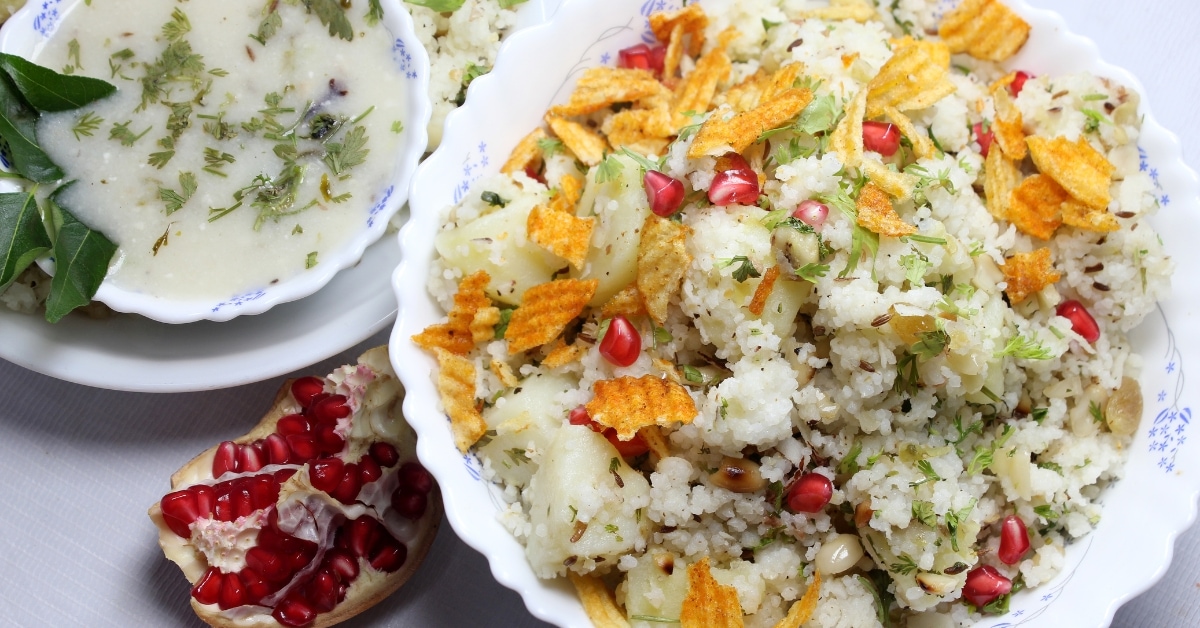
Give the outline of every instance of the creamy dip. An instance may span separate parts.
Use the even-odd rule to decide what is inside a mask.
[[[107,279],[125,289],[176,299],[226,298],[261,288],[314,267],[366,226],[371,211],[387,194],[408,111],[399,97],[405,79],[394,61],[392,37],[381,24],[368,25],[366,1],[345,10],[353,39],[339,37],[298,2],[94,0],[89,5],[78,1],[52,38],[31,60],[61,72],[93,76],[116,84],[115,95],[79,110],[42,116],[37,132],[42,147],[75,183],[62,197],[63,205],[88,225],[120,245]]]

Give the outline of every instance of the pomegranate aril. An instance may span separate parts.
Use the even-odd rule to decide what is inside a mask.
[[[291,574],[288,567],[278,554],[261,546],[254,546],[247,550],[245,557],[247,567],[252,569],[263,578],[270,581],[278,581],[289,578]]]
[[[160,507],[162,511],[164,521],[173,532],[184,538],[189,538],[191,534],[189,525],[200,517],[196,504],[195,496],[188,490],[180,490],[168,494],[160,500]]]
[[[271,585],[267,582],[255,571],[249,568],[245,568],[240,573],[242,581],[244,587],[246,604],[259,604],[263,598],[273,592]]]
[[[286,436],[296,434],[307,434],[311,432],[312,426],[308,419],[302,415],[292,414],[280,418],[276,425],[276,430],[279,435]]]
[[[407,549],[404,544],[388,535],[379,548],[374,552],[369,561],[373,569],[387,573],[394,572],[403,565],[407,557]]]
[[[337,428],[336,424],[327,423],[318,426],[315,434],[316,440],[322,452],[328,454],[337,454],[341,452],[344,446],[345,440],[335,432]]]
[[[1012,588],[1012,582],[993,567],[989,565],[985,565],[976,568],[969,572],[961,596],[976,607],[981,608],[1003,595],[1008,594]]]
[[[341,532],[345,535],[346,548],[356,556],[364,557],[369,556],[379,538],[382,527],[376,520],[369,516],[362,516],[345,524]]]
[[[994,132],[989,128],[985,130],[984,123],[977,123],[972,126],[975,138],[980,147],[980,154],[986,158],[990,152],[990,148],[994,140]]]
[[[271,464],[285,464],[289,461],[291,454],[290,448],[284,436],[277,433],[272,433],[265,439],[264,444],[267,450],[267,458]]]
[[[640,433],[634,435],[634,437],[627,441],[620,440],[615,429],[609,427],[603,431],[603,435],[605,436],[623,458],[633,458],[649,452],[649,447],[648,443]]]
[[[358,460],[360,482],[363,486],[379,479],[382,474],[382,470],[377,462],[372,458],[368,456]]]
[[[216,493],[214,489],[210,486],[204,485],[197,485],[187,489],[194,495],[196,511],[199,518],[206,518],[211,516],[215,507]]]
[[[212,474],[214,478],[218,478],[228,471],[237,472],[237,463],[238,445],[231,441],[224,441],[218,445],[215,453],[212,468]]]
[[[265,464],[264,459],[257,448],[252,445],[242,445],[238,447],[237,455],[238,461],[238,470],[241,472],[255,472],[260,470]]]
[[[389,468],[395,465],[399,460],[399,454],[396,448],[389,443],[383,442],[376,442],[371,444],[369,451],[369,455],[382,467]]]
[[[414,520],[419,519],[424,513],[427,507],[427,498],[425,494],[417,492],[400,487],[393,494],[391,501],[392,508],[401,516]]]
[[[235,518],[248,516],[256,510],[253,497],[248,487],[244,487],[232,492],[231,495]]]
[[[788,490],[787,499],[788,508],[794,512],[816,513],[821,511],[828,503],[832,496],[832,482],[826,477],[818,473],[811,472],[805,474],[795,481]]]
[[[894,156],[900,145],[900,131],[894,124],[875,121],[863,121],[863,140],[865,149],[876,152],[886,157]]]
[[[316,442],[312,436],[306,435],[290,435],[285,437],[291,453],[289,459],[295,462],[306,462],[316,457],[318,453]]]
[[[312,402],[315,396],[324,391],[324,380],[319,378],[310,376],[296,379],[291,386],[291,391],[293,396],[301,406],[307,408]]]
[[[419,493],[426,494],[433,488],[433,480],[432,475],[417,462],[407,462],[402,466],[398,472],[398,478],[401,485],[404,485]],[[583,416],[587,417],[586,410],[582,405],[571,412],[573,424],[576,410],[582,410]]]
[[[235,520],[235,508],[232,500],[232,496],[228,493],[216,497],[214,509],[214,518],[219,521],[228,522]]]
[[[826,221],[829,211],[829,207],[823,203],[809,199],[801,202],[791,214],[795,218],[815,229],[820,229]]]
[[[312,418],[319,422],[328,422],[349,416],[352,410],[346,405],[347,399],[344,395],[331,395],[314,402],[308,413]]]
[[[308,598],[313,604],[314,609],[320,612],[329,612],[337,605],[339,584],[333,574],[320,570],[308,584]]]
[[[714,205],[723,206],[732,204],[753,205],[757,202],[760,191],[758,177],[756,173],[748,167],[741,169],[731,169],[718,173],[713,179],[708,190],[708,198]]]
[[[641,352],[642,339],[637,329],[628,319],[621,315],[617,315],[610,319],[606,330],[599,344],[599,354],[609,362],[619,367],[628,367],[636,361]]]
[[[220,594],[218,601],[218,607],[222,610],[236,607],[245,604],[246,600],[244,587],[237,573],[227,573],[223,576]]]
[[[1032,78],[1034,76],[1024,71],[1016,71],[1013,80],[1009,85],[1010,92],[1014,98],[1018,97],[1028,79]]]
[[[217,567],[209,567],[207,570],[195,584],[191,590],[192,597],[202,604],[216,604],[220,598],[223,580],[223,576]]]
[[[256,510],[264,508],[274,503],[278,496],[279,486],[272,476],[268,475],[261,475],[253,477],[249,487],[252,498],[252,502]]]
[[[271,615],[282,625],[295,627],[308,625],[313,622],[318,614],[309,603],[299,597],[298,593],[294,592],[277,604]]]
[[[685,196],[685,190],[682,182],[658,171],[647,170],[643,178],[644,189],[652,212],[661,217],[670,217],[680,208]]]
[[[1076,300],[1068,300],[1059,304],[1056,309],[1057,315],[1066,318],[1071,322],[1072,330],[1090,343],[1096,342],[1100,337],[1100,330],[1098,324],[1083,304]]]
[[[1023,520],[1014,515],[1008,515],[1002,522],[1000,542],[997,555],[1002,562],[1009,565],[1014,565],[1021,561],[1030,548],[1030,542],[1027,528]]]
[[[344,464],[342,460],[337,458],[324,458],[313,462],[309,466],[310,481],[314,488],[330,494],[336,489],[341,482],[343,476]]]
[[[641,43],[618,51],[618,67],[630,69],[642,69],[657,74],[663,71],[666,48],[660,45],[651,46],[645,43]]]
[[[329,491],[330,495],[339,501],[348,505],[354,503],[361,488],[361,483],[358,465],[352,463],[344,466],[344,471],[341,479],[338,485],[333,491]]]
[[[273,476],[277,482],[281,484],[285,482],[289,479],[296,473],[297,469],[293,468],[286,468],[284,469],[280,469],[274,472]]]
[[[350,552],[342,548],[335,548],[330,550],[326,553],[324,561],[328,569],[344,583],[348,583],[354,580],[359,574],[359,567],[358,562]]]

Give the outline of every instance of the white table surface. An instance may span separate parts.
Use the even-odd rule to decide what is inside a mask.
[[[187,605],[188,585],[174,565],[163,559],[145,509],[167,490],[170,473],[210,444],[242,434],[267,407],[281,379],[212,392],[156,395],[114,392],[58,381],[0,360],[0,564],[0,626],[200,626]],[[1144,82],[1148,101],[1160,122],[1180,136],[1186,161],[1195,169],[1200,165],[1200,36],[1200,5],[1193,0],[1159,0],[1135,3],[1112,0],[1043,0],[1037,3],[1062,13],[1073,31],[1096,40],[1106,59],[1133,72]],[[377,607],[344,626],[545,626],[528,614],[518,596],[492,581],[487,563],[444,526],[422,569],[403,589]],[[1200,625],[1200,526],[1195,526],[1176,541],[1176,558],[1162,579],[1117,612],[1114,627],[1188,627]],[[387,342],[384,332],[352,350],[299,372],[322,375],[370,346]]]

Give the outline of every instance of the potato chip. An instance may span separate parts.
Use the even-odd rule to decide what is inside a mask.
[[[1105,210],[1096,210],[1072,198],[1062,203],[1062,220],[1064,224],[1091,231],[1105,233],[1118,230],[1120,226],[1115,217]]]
[[[481,270],[463,279],[453,300],[453,305],[447,316],[447,323],[434,324],[412,337],[414,343],[427,350],[439,347],[457,355],[465,355],[474,348],[477,329],[474,328],[477,312],[491,306],[491,301],[487,296],[485,291],[491,279],[487,272]]]
[[[516,377],[511,368],[506,362],[493,358],[490,362],[490,369],[505,387],[514,388],[520,385],[520,380]]]
[[[667,319],[669,302],[675,298],[681,287],[686,271],[693,259],[686,249],[687,227],[668,219],[650,213],[644,222],[638,249],[636,285],[647,311],[656,323],[661,324]]]
[[[708,556],[692,564],[687,568],[688,590],[683,602],[680,618],[680,628],[740,628],[744,625],[742,611],[736,590],[733,586],[720,585],[711,574]]]
[[[690,424],[697,414],[694,402],[683,386],[652,375],[645,375],[637,378],[626,376],[609,380],[598,380],[593,384],[594,398],[585,405],[588,413],[596,423],[615,429],[620,440],[627,441],[633,438],[640,428],[652,425],[669,426],[677,423]]]
[[[675,24],[671,29],[667,42],[666,49],[664,54],[662,75],[666,81],[674,80],[681,63],[684,51],[684,37],[686,32],[683,24]]]
[[[868,93],[864,88],[847,104],[845,114],[829,138],[831,150],[837,154],[843,166],[850,168],[856,168],[862,163],[864,151],[863,136],[863,121]]]
[[[477,344],[494,339],[495,327],[501,321],[501,314],[499,308],[492,306],[488,306],[477,310],[475,313],[469,326],[473,342]]]
[[[1061,274],[1055,271],[1051,259],[1051,251],[1047,248],[1041,248],[1029,253],[1018,253],[1009,258],[1001,268],[1007,285],[1005,291],[1013,305],[1021,303],[1030,296],[1055,283],[1061,278]]]
[[[457,448],[464,454],[487,432],[487,426],[482,417],[475,401],[476,377],[474,362],[466,358],[454,354],[440,347],[435,347],[434,352],[438,362],[437,387],[444,407],[451,424],[451,429]]]
[[[904,137],[908,138],[913,147],[913,151],[918,158],[933,158],[936,153],[936,147],[927,135],[919,132],[912,120],[893,107],[889,106],[884,109],[886,115],[896,126]]]
[[[544,156],[538,142],[546,138],[546,133],[541,127],[537,127],[522,139],[513,150],[508,159],[501,168],[501,172],[505,174],[511,174],[522,171],[530,167],[536,167],[541,161]]]
[[[938,34],[954,53],[965,52],[975,58],[992,61],[1003,61],[1015,54],[1029,37],[1030,25],[998,0],[963,0],[957,8],[944,16],[940,25]]]
[[[903,201],[910,198],[919,180],[916,175],[896,171],[883,165],[877,158],[864,159],[860,165],[861,169],[872,183],[897,200]]]
[[[658,426],[648,426],[639,430],[638,432],[646,443],[650,452],[654,454],[660,460],[664,458],[671,457],[672,454],[667,440]]]
[[[814,570],[812,579],[805,593],[800,600],[793,603],[786,616],[776,624],[773,628],[799,628],[811,618],[815,611],[820,597],[821,581],[819,570]]]
[[[536,206],[530,212],[527,219],[527,232],[530,240],[550,252],[568,261],[577,270],[582,267],[588,252],[596,220],[594,217],[578,217],[569,212],[545,206]],[[560,192],[560,197],[566,196]]]
[[[586,613],[595,628],[629,628],[630,624],[626,621],[625,613],[618,607],[613,594],[599,577],[588,575],[581,575],[569,570],[567,576],[575,588]]]
[[[736,113],[747,111],[757,106],[765,91],[772,85],[773,77],[760,67],[756,72],[714,98],[715,106],[726,105]]]
[[[857,224],[877,234],[890,237],[900,237],[917,233],[917,228],[903,221],[896,212],[891,200],[887,193],[873,183],[869,183],[863,187],[857,200]]]
[[[561,279],[531,287],[523,294],[521,305],[513,313],[505,332],[505,338],[508,342],[510,353],[515,354],[543,345],[557,338],[571,321],[580,315],[597,288],[598,280]]]
[[[547,117],[547,122],[555,134],[563,143],[581,162],[590,167],[599,164],[604,158],[608,145],[603,137],[581,124],[563,118]]]
[[[1009,159],[998,145],[992,147],[985,161],[984,186],[986,205],[992,216],[999,220],[1007,220],[1011,195],[1013,191],[1021,181],[1021,174],[1016,161]]]
[[[1022,113],[1015,105],[1012,98],[1007,89],[1002,88],[993,92],[993,98],[995,117],[991,127],[996,142],[1001,146],[1008,157],[1018,161],[1023,160],[1027,154]]]
[[[799,115],[812,100],[812,92],[804,88],[790,88],[761,103],[750,111],[739,113],[728,119],[722,119],[719,112],[709,117],[701,127],[689,148],[688,157],[719,156],[731,151],[741,153],[761,136],[763,132],[783,125]]]
[[[786,91],[794,88],[798,79],[803,71],[805,67],[802,63],[796,62],[789,62],[781,67],[773,74],[769,83],[763,93],[762,100],[769,100]]]
[[[989,85],[988,90],[990,92],[994,92],[998,89],[1003,88],[1008,88],[1016,79],[1018,75],[1017,71],[1013,71],[998,79]],[[977,108],[982,112],[982,106]]]
[[[618,292],[600,307],[600,315],[602,319],[612,318],[618,315],[631,319],[642,316],[647,314],[643,299],[636,285],[631,284]]]
[[[691,37],[688,53],[692,56],[700,55],[705,39],[705,30],[709,23],[707,15],[699,4],[692,4],[675,11],[656,11],[649,16],[649,25],[654,35],[660,42],[667,43],[676,26],[682,26],[684,31]]]
[[[1053,236],[1055,231],[1062,223],[1062,204],[1071,198],[1068,193],[1051,178],[1040,173],[1026,178],[1012,191],[1007,210],[1007,219],[1015,225],[1022,232],[1046,241]]]
[[[640,69],[630,69],[607,66],[596,66],[585,70],[578,80],[575,87],[567,103],[553,106],[549,109],[547,117],[570,117],[590,114],[607,108],[616,103],[632,103],[648,97],[669,92],[650,72]]]
[[[749,311],[756,316],[761,316],[767,300],[773,289],[774,285],[780,274],[780,269],[778,265],[770,267],[765,271],[756,288],[748,308]]]
[[[567,174],[562,177],[559,182],[560,195],[556,196],[554,200],[561,198],[565,206],[564,211],[572,211],[578,203],[582,195],[583,183],[581,178]]]
[[[586,351],[586,347],[578,342],[568,345],[560,338],[555,340],[548,353],[541,363],[544,368],[553,370],[574,362],[582,358]]]
[[[949,78],[950,52],[943,43],[929,40],[914,40],[906,36],[893,45],[894,53],[867,86],[867,95],[866,117],[874,119],[882,116],[886,107],[891,106],[901,111],[923,109],[932,105],[954,92],[956,88]]]
[[[1062,136],[1051,139],[1031,135],[1026,141],[1033,160],[1039,170],[1052,178],[1076,199],[1097,210],[1106,210],[1111,200],[1110,188],[1114,166],[1082,137],[1073,143]]]
[[[663,106],[652,109],[628,109],[617,112],[605,120],[601,130],[607,137],[609,143],[614,149],[627,148],[634,152],[644,155],[663,155],[670,141],[670,137],[675,134],[676,130],[670,110],[664,101]]]
[[[876,17],[876,10],[867,0],[830,0],[829,6],[802,10],[798,12],[798,17],[805,18],[828,20],[851,20],[862,23],[872,20]]]
[[[715,95],[718,84],[728,78],[732,68],[726,49],[730,38],[723,33],[719,43],[698,59],[692,71],[685,77],[676,90],[672,114],[677,118],[689,112],[700,114],[708,111]]]

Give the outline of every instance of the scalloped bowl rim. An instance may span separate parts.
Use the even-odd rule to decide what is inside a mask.
[[[401,41],[415,66],[417,78],[404,84],[409,113],[404,135],[396,151],[394,172],[376,204],[380,208],[373,213],[367,227],[360,229],[340,247],[331,251],[317,266],[274,284],[240,291],[230,296],[201,299],[170,299],[119,287],[106,278],[101,284],[94,298],[118,312],[138,314],[162,323],[181,324],[204,320],[223,322],[239,316],[260,314],[277,305],[301,299],[318,291],[330,282],[337,273],[360,262],[367,247],[383,237],[391,219],[407,201],[410,184],[428,144],[427,126],[432,114],[429,92],[430,63],[428,55],[416,34],[414,22],[400,0],[381,0],[384,10],[382,24],[396,41]],[[45,0],[29,0],[0,27],[0,51],[27,56],[48,39],[34,32],[34,24]],[[51,37],[61,22],[82,0],[53,0],[60,6],[67,6],[51,32]],[[53,273],[53,261],[43,257],[38,263],[48,272]]]
[[[461,539],[485,556],[497,581],[520,594],[532,615],[560,626],[591,626],[566,580],[540,581],[530,569],[521,546],[494,516],[480,516],[481,506],[489,502],[498,509],[502,503],[494,487],[483,486],[471,470],[470,459],[456,451],[431,376],[437,363],[410,341],[411,336],[444,315],[425,289],[438,217],[450,194],[444,189],[478,137],[467,135],[484,126],[491,137],[504,136],[499,154],[505,155],[523,134],[488,125],[502,108],[513,126],[527,130],[537,125],[548,102],[530,103],[513,96],[529,62],[545,50],[566,50],[552,65],[570,64],[583,41],[616,20],[595,24],[579,21],[596,13],[612,13],[613,0],[566,0],[551,22],[513,35],[502,47],[493,71],[472,83],[465,105],[448,116],[440,148],[422,164],[413,180],[410,220],[399,233],[403,260],[392,276],[400,307],[390,343],[392,362],[408,391],[403,410],[419,436],[418,456],[442,486],[446,516]],[[1056,579],[1015,596],[1011,614],[980,621],[976,626],[1107,626],[1120,605],[1160,580],[1170,563],[1174,539],[1194,522],[1200,486],[1200,468],[1183,455],[1173,459],[1180,471],[1154,476],[1151,464],[1133,465],[1144,458],[1148,423],[1144,417],[1125,470],[1126,478],[1106,491],[1104,517],[1098,528],[1068,549],[1067,564]],[[1152,220],[1180,269],[1200,260],[1200,253],[1186,247],[1186,233],[1199,230],[1186,216],[1200,207],[1200,182],[1183,160],[1179,140],[1153,119],[1143,85],[1129,72],[1101,60],[1095,43],[1070,31],[1058,13],[1030,7],[1024,0],[1006,0],[1034,26],[1030,43],[1009,66],[1027,62],[1026,68],[1072,65],[1119,81],[1139,92],[1145,119],[1139,143],[1158,162],[1162,180],[1174,199],[1171,210],[1163,209]],[[1147,365],[1142,377],[1144,391],[1153,351],[1180,354],[1179,345],[1200,349],[1200,335],[1177,323],[1172,333],[1167,314],[1178,323],[1193,321],[1200,299],[1177,288],[1158,308],[1165,332],[1146,330],[1159,322],[1153,312],[1132,337]],[[1136,518],[1144,509],[1113,510],[1113,503],[1154,508],[1154,517]],[[1182,359],[1175,401],[1196,399],[1182,389]],[[1121,569],[1094,569],[1096,560]],[[561,86],[552,98],[561,100],[568,94]],[[620,0],[635,10],[641,0]],[[1129,527],[1148,533],[1130,538]],[[1085,558],[1089,559],[1089,569],[1078,569]],[[536,109],[532,116],[521,107]]]

